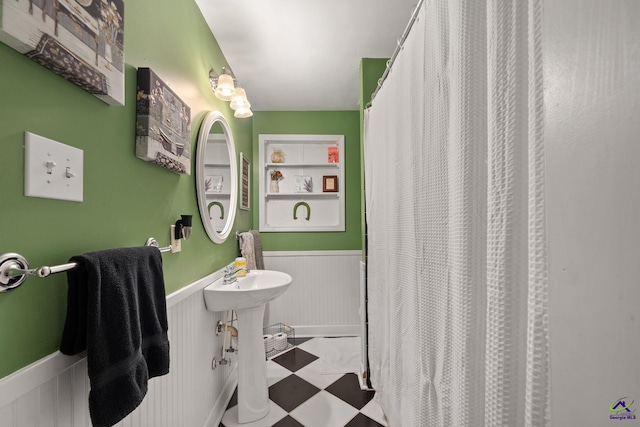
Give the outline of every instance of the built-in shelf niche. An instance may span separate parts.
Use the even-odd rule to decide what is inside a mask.
[[[344,135],[284,135],[262,134],[259,137],[259,162],[261,169],[259,176],[260,220],[259,231],[282,232],[331,231],[345,231],[345,220]],[[281,172],[283,177],[278,183],[278,192],[273,192],[271,186],[271,173],[276,170]],[[284,155],[284,162],[275,164],[272,160],[272,153],[279,149]],[[311,192],[303,183],[311,179]]]

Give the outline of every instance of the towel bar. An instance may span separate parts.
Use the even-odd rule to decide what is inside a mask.
[[[5,253],[0,255],[0,292],[6,292],[19,286],[26,280],[27,276],[35,276],[43,278],[50,275],[71,270],[77,267],[77,263],[70,263],[53,266],[44,266],[30,269],[26,259],[18,253]],[[157,240],[152,237],[146,241],[145,246],[157,247],[160,252],[167,252],[171,251],[171,246],[159,247]]]
[[[240,235],[243,233],[239,231],[236,231],[235,236],[237,241],[238,239],[239,241]],[[250,231],[252,230],[247,230]]]

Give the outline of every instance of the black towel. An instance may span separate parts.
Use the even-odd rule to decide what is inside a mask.
[[[169,348],[165,290],[161,254],[156,247],[137,247],[112,249],[87,253],[72,257],[69,261],[78,263],[78,267],[68,272],[68,297],[67,316],[63,332],[60,351],[65,354],[72,355],[86,350],[90,383],[89,408],[92,422],[95,427],[112,426],[124,418],[140,404],[147,391],[148,379],[169,373]]]

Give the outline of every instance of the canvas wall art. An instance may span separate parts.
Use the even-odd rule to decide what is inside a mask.
[[[137,72],[136,119],[136,157],[148,161],[177,173],[191,175],[191,136],[190,109],[150,68],[139,68]]]
[[[124,105],[124,0],[0,0],[0,40],[14,49],[111,105]]]

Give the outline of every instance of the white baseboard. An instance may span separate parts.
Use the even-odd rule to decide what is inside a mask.
[[[236,363],[226,382],[207,419],[203,427],[218,427],[220,424],[229,403],[238,384],[238,374],[237,363]]]
[[[360,336],[360,326],[356,324],[354,325],[297,325],[299,326],[291,325],[291,326],[295,331],[295,337],[331,337],[354,336]]]

